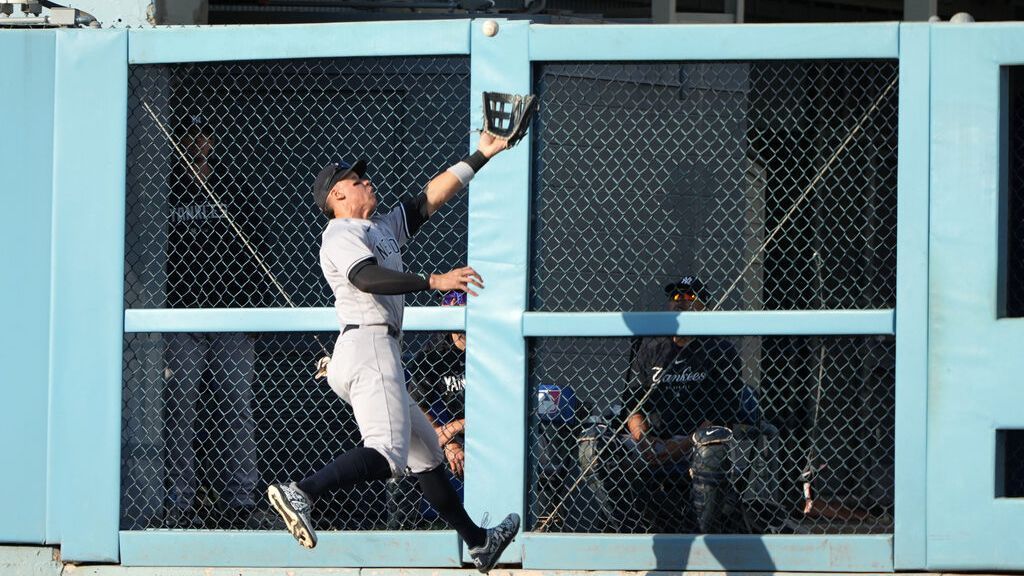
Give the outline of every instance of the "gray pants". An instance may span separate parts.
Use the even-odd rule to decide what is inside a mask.
[[[218,466],[218,484],[224,487],[218,499],[221,504],[231,507],[254,506],[253,494],[257,479],[257,459],[254,431],[252,378],[254,369],[254,338],[242,333],[214,333],[202,334],[174,333],[166,336],[165,374],[167,398],[165,421],[166,437],[166,463],[170,485],[168,498],[173,505],[184,508],[194,504],[198,482],[195,443],[200,423],[208,425],[203,435],[210,442],[218,438],[222,441],[223,457]],[[217,423],[201,423],[197,421],[201,406],[200,392],[204,381],[215,402],[214,414],[220,418]],[[210,438],[213,427],[220,428]]]
[[[328,382],[334,392],[351,406],[365,446],[377,450],[388,460],[394,476],[425,472],[439,466],[443,460],[436,433],[423,411],[411,398],[407,390],[398,340],[388,335],[386,326],[368,326],[344,332],[337,340],[328,369]]]

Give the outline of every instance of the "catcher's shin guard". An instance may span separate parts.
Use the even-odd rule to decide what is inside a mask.
[[[697,524],[702,533],[723,533],[730,511],[730,486],[727,476],[730,469],[729,449],[732,439],[732,431],[724,427],[714,426],[697,430],[692,436],[694,447],[691,460],[690,475],[692,479],[691,490],[691,499]]]

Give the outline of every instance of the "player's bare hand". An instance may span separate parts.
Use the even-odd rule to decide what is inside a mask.
[[[504,139],[496,137],[486,132],[481,132],[478,144],[478,150],[488,158],[490,158],[508,148],[508,141]]]
[[[465,455],[462,446],[455,442],[453,442],[446,445],[444,449],[445,455],[452,473],[459,477],[463,477]]]
[[[484,288],[482,277],[472,268],[468,267],[457,268],[443,274],[432,274],[429,279],[429,287],[434,290],[446,291],[451,290],[461,290],[472,296],[479,295],[471,287]]]

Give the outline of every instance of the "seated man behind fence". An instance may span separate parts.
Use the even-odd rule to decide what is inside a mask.
[[[665,336],[644,339],[635,355],[622,402],[628,437],[611,439],[602,463],[594,468],[603,477],[601,498],[606,502],[606,515],[613,520],[612,530],[626,532],[689,532],[712,533],[728,530],[726,520],[736,512],[738,498],[729,493],[726,475],[731,432],[726,428],[745,419],[741,405],[744,392],[739,354],[730,342],[716,337]],[[702,283],[691,275],[665,287],[668,311],[703,311],[706,295]]]

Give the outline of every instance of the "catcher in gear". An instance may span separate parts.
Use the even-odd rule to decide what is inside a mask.
[[[668,336],[644,339],[633,360],[632,377],[623,398],[624,409],[633,411],[626,416],[629,435],[656,482],[670,492],[689,492],[687,511],[672,510],[674,518],[662,519],[655,528],[677,532],[719,533],[726,528],[724,521],[730,516],[737,500],[729,492],[727,474],[730,468],[728,450],[732,436],[728,426],[751,420],[751,415],[744,413],[742,403],[745,387],[742,380],[740,356],[734,346],[724,339],[711,337]],[[664,287],[668,311],[704,311],[707,296],[702,282],[694,276],[686,276]]]

